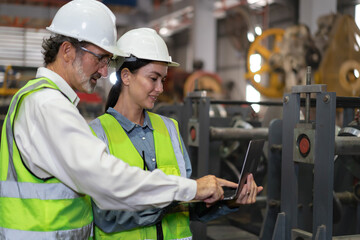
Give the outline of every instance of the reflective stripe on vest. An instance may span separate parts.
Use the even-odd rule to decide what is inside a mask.
[[[62,231],[42,232],[40,235],[39,232],[33,231],[25,231],[13,229],[0,228],[0,239],[12,240],[27,239],[45,240],[54,239],[80,240],[86,239],[89,238],[89,233],[90,231],[92,236],[93,223],[90,224],[79,229],[64,230]]]
[[[7,180],[12,180],[17,181],[17,175],[14,167],[13,160],[13,147],[14,139],[12,127],[12,120],[14,117],[17,111],[18,104],[17,104],[19,100],[24,94],[37,88],[48,83],[46,80],[41,80],[29,86],[26,85],[26,86],[18,91],[11,101],[9,109],[5,119],[3,128],[3,132],[6,132],[6,137],[8,146],[9,156],[9,165],[8,171]]]
[[[186,170],[185,161],[183,155],[182,145],[180,143],[180,135],[177,124],[175,127],[175,124],[174,120],[167,118],[168,117],[161,116],[161,118],[164,122],[166,126],[170,136],[172,145],[177,161],[179,167],[180,173],[182,177],[186,177]],[[149,113],[150,116],[153,113]]]
[[[152,113],[148,113],[152,125],[154,129],[153,133],[154,139],[156,159],[158,168],[168,175],[179,175],[182,171],[186,177],[185,163],[182,166],[183,170],[179,170],[178,161],[184,162],[177,123],[177,122],[167,118]],[[107,137],[110,153],[128,163],[132,166],[143,167],[143,160],[124,130],[115,118],[109,114],[105,114],[97,118],[101,121],[95,123],[101,123],[101,128],[98,124],[91,126],[95,134]],[[192,240],[189,224],[189,211],[179,212],[166,214],[162,220],[162,226],[164,239],[179,239]],[[156,227],[154,226],[139,227],[135,229],[116,233],[105,233],[95,226],[95,235],[96,239],[156,239]]]
[[[83,196],[72,190],[62,183],[50,183],[48,184],[38,183],[20,182],[10,181],[0,181],[0,197],[12,198],[31,199],[52,200],[71,199],[78,198]]]
[[[0,183],[0,239],[86,239],[91,237],[93,229],[91,203],[89,197],[74,191],[55,178],[44,180],[37,178],[29,172],[23,163],[14,138],[13,129],[13,123],[22,100],[29,94],[35,91],[45,88],[51,88],[60,91],[56,85],[49,80],[44,78],[29,81],[22,89],[20,89],[13,98],[10,104],[9,110],[5,119],[1,136]]]

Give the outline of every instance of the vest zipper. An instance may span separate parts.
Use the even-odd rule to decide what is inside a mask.
[[[163,234],[162,223],[160,222],[156,224],[157,240],[163,240],[164,238]]]
[[[158,224],[157,222],[156,224],[157,240],[164,240],[162,225],[162,224],[161,220]],[[142,152],[142,156],[144,164],[144,170],[149,170],[148,166],[147,166],[145,158],[145,154],[143,150]],[[155,170],[157,167],[157,163],[155,166]]]

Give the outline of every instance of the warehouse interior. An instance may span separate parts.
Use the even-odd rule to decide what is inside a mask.
[[[360,239],[360,144],[360,1],[356,0],[119,0],[101,0],[115,13],[118,37],[132,28],[147,27],[155,29],[166,42],[173,60],[180,63],[180,67],[169,67],[163,93],[152,111],[175,119],[179,122],[180,132],[189,153],[193,168],[192,177],[197,178],[209,174],[237,182],[249,141],[253,139],[266,139],[260,162],[254,174],[257,184],[264,187],[255,204],[240,207],[238,211],[206,223],[191,222],[194,239],[223,240],[248,239],[303,240]],[[43,66],[41,41],[51,34],[46,30],[58,9],[70,1],[66,0],[0,0],[0,122],[4,121],[12,96],[30,79],[34,79],[38,67]],[[104,113],[107,94],[117,78],[110,73],[108,77],[99,81],[93,94],[77,93],[80,98],[79,110],[88,122]]]

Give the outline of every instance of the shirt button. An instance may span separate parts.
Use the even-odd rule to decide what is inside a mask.
[[[145,140],[145,137],[142,137],[142,140]]]
[[[155,162],[155,158],[152,158],[152,161]]]

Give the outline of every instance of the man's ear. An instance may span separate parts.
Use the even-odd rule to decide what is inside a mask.
[[[128,68],[125,68],[121,70],[121,79],[124,85],[127,85],[125,86],[129,85],[132,74]]]
[[[76,50],[74,46],[69,42],[66,41],[62,43],[59,49],[58,55],[59,54],[61,55],[65,62],[73,62],[75,60],[76,56]]]

